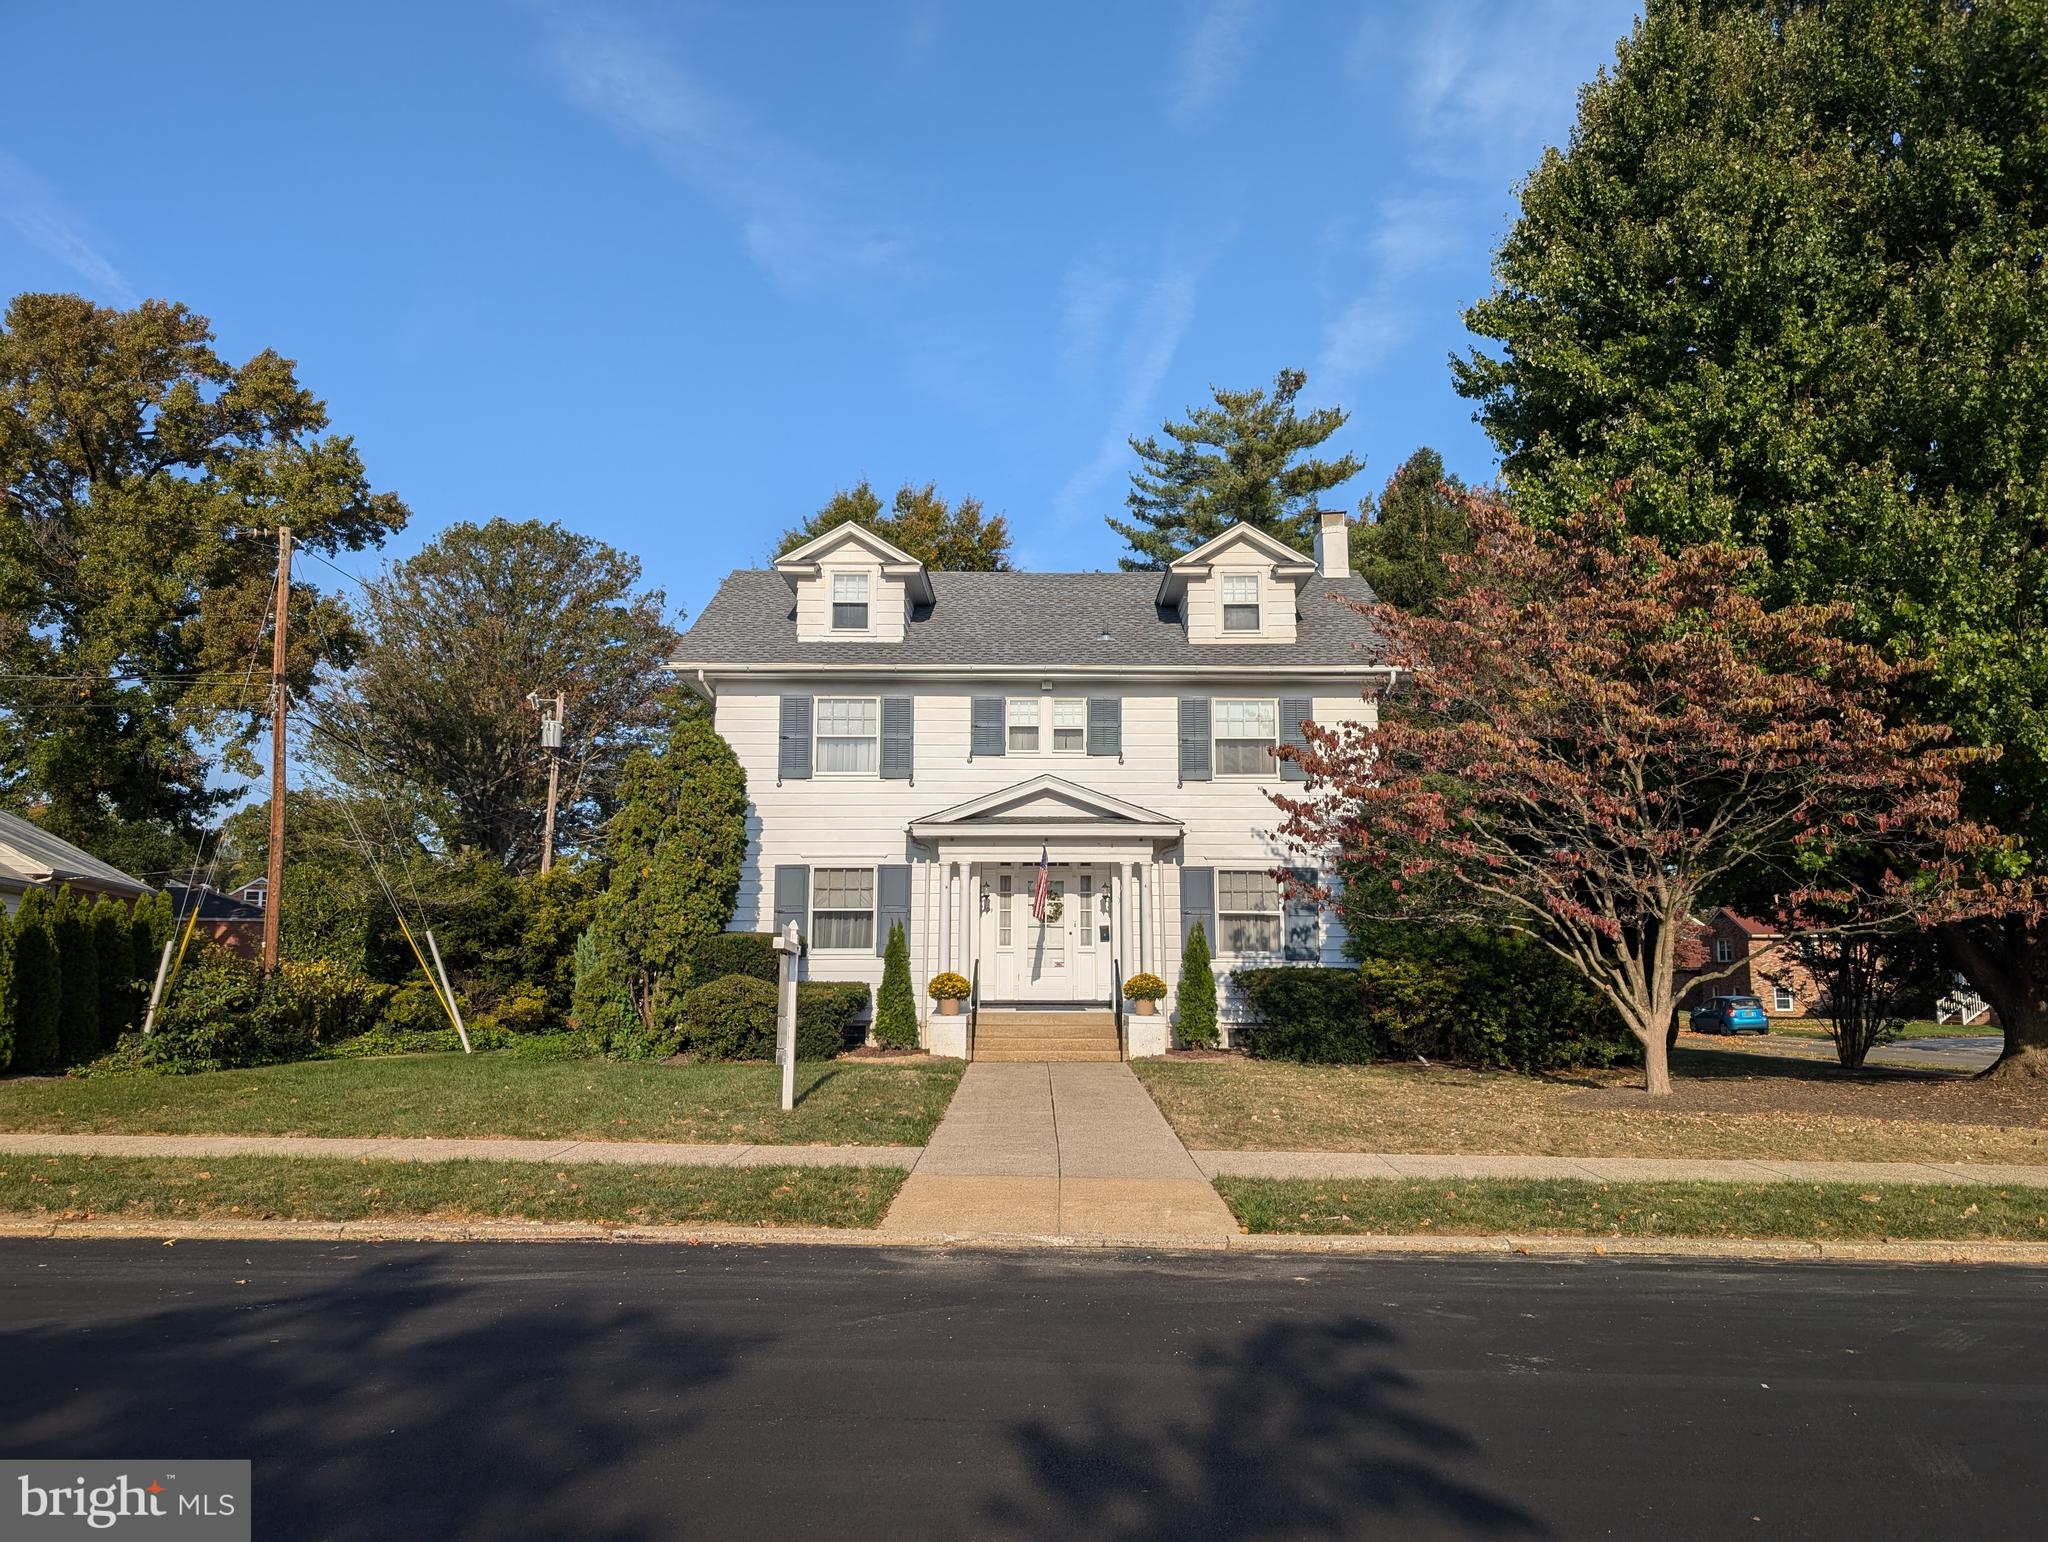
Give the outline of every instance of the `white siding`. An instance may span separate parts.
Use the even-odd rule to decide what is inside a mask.
[[[885,577],[878,562],[851,542],[821,559],[818,575],[800,578],[796,585],[795,603],[798,638],[805,641],[838,640],[869,642],[903,642],[906,625],[906,586],[902,580]],[[835,631],[832,626],[832,591],[834,574],[850,572],[865,574],[868,580],[870,626],[866,632]]]
[[[1246,544],[1235,545],[1218,555],[1207,575],[1189,580],[1182,611],[1189,642],[1244,644],[1296,642],[1296,591],[1293,584],[1276,579],[1272,562]],[[1261,629],[1257,634],[1223,630],[1222,576],[1252,573],[1260,579]]]
[[[1310,697],[1316,722],[1371,721],[1375,708],[1357,692],[1338,693],[1333,684],[1224,678],[1185,686],[1129,686],[1122,688],[1123,756],[1007,755],[968,759],[971,696],[1016,693],[1015,685],[957,683],[908,686],[879,676],[869,681],[814,685],[728,681],[719,684],[715,721],[746,769],[751,802],[749,850],[734,927],[767,931],[774,922],[773,867],[783,863],[813,867],[911,862],[926,854],[908,840],[909,822],[1048,773],[1184,823],[1183,847],[1165,852],[1159,864],[1154,966],[1171,985],[1178,981],[1179,945],[1179,864],[1268,868],[1288,862],[1289,854],[1274,835],[1280,815],[1266,794],[1286,786],[1277,777],[1180,783],[1178,772],[1178,701],[1181,695]],[[915,776],[910,781],[822,776],[778,784],[779,699],[782,694],[914,696]],[[818,952],[806,964],[813,978],[880,981],[881,960],[872,954]],[[1324,915],[1324,961],[1341,963],[1344,939],[1332,915]],[[937,892],[944,879],[920,867],[913,873],[914,907],[924,909],[923,894]],[[938,967],[923,938],[913,938],[918,987]],[[1054,695],[1105,695],[1111,687],[1062,684]],[[1219,976],[1238,961],[1219,956]],[[1123,959],[1126,974],[1140,967],[1135,959]],[[1053,859],[1086,859],[1080,850]]]

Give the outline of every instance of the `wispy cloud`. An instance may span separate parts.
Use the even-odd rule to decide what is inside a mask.
[[[1167,109],[1170,120],[1185,127],[1201,118],[1215,105],[1237,77],[1245,62],[1255,29],[1262,18],[1263,7],[1258,0],[1207,0],[1193,24],[1187,28],[1176,57],[1168,89]]]
[[[1117,355],[1115,365],[1115,399],[1107,415],[1109,428],[1095,454],[1067,480],[1055,499],[1055,515],[1062,524],[1071,524],[1093,509],[1098,491],[1129,459],[1128,437],[1141,428],[1192,319],[1198,286],[1194,270],[1178,266],[1161,273],[1139,296]]]
[[[569,98],[647,148],[666,169],[734,223],[747,253],[780,283],[797,290],[840,278],[899,275],[910,265],[910,243],[905,236],[858,213],[848,177],[823,158],[783,138],[666,58],[651,40],[577,14],[545,11],[553,59]]]
[[[15,159],[0,151],[0,219],[34,247],[62,264],[85,283],[93,298],[131,304],[137,295],[121,271],[95,247],[85,232],[84,223],[44,181]]]
[[[1626,25],[1613,8],[1577,0],[1525,0],[1506,8],[1470,0],[1444,0],[1432,8],[1408,48],[1396,51],[1397,74],[1406,83],[1406,103],[1421,146],[1437,174],[1488,183],[1526,171],[1543,144],[1562,141],[1574,117],[1578,88],[1589,76],[1589,64],[1611,63],[1613,42]],[[1368,21],[1351,53],[1354,73],[1375,54],[1376,31]]]

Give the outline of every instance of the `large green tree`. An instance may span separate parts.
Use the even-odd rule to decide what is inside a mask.
[[[865,477],[853,487],[839,489],[808,521],[784,534],[778,547],[779,556],[842,524],[857,521],[938,571],[1006,571],[1011,540],[1005,515],[985,516],[981,500],[964,495],[948,502],[931,481],[921,486],[905,483],[887,508]]]
[[[746,777],[733,750],[717,732],[708,707],[692,698],[670,697],[675,719],[662,752],[638,751],[627,763],[620,806],[605,832],[611,875],[591,928],[599,935],[592,956],[625,973],[632,1003],[650,1034],[673,1026],[681,995],[692,983],[689,961],[696,944],[725,928],[733,914],[747,842]]]
[[[1931,660],[1916,712],[2002,754],[1971,773],[1967,808],[2021,838],[2003,914],[1941,929],[1947,955],[1999,1010],[2011,1063],[2033,1068],[2048,1047],[2048,421],[2048,6],[2037,0],[1651,1],[1613,69],[1586,89],[1568,148],[1548,154],[1523,187],[1521,214],[1497,257],[1497,290],[1467,314],[1471,330],[1498,346],[1456,364],[1458,388],[1476,401],[1524,513],[1549,519],[1624,481],[1631,525],[1667,541],[1723,540],[1761,548],[1768,560],[1753,580],[1772,603],[1849,599],[1864,639]]]
[[[1354,529],[1353,567],[1370,582],[1379,599],[1408,610],[1425,611],[1449,588],[1450,575],[1443,558],[1472,551],[1474,538],[1466,512],[1463,481],[1447,471],[1438,452],[1426,447],[1416,450],[1394,473],[1376,500],[1369,497],[1360,504],[1361,521]]]
[[[1271,392],[1212,389],[1213,404],[1189,409],[1186,421],[1163,424],[1164,442],[1155,435],[1129,441],[1142,465],[1131,473],[1127,519],[1108,518],[1107,523],[1130,544],[1131,554],[1118,560],[1125,570],[1157,570],[1237,523],[1255,526],[1305,553],[1312,548],[1319,496],[1357,475],[1363,464],[1349,452],[1329,460],[1310,454],[1340,429],[1349,415],[1336,407],[1300,412],[1295,404],[1308,379],[1303,371],[1281,370]]]
[[[393,493],[375,493],[351,440],[329,433],[326,406],[297,381],[293,362],[268,349],[235,366],[215,353],[207,318],[162,300],[119,311],[67,294],[18,294],[0,320],[0,800],[32,808],[56,832],[111,852],[146,845],[123,831],[184,833],[235,792],[210,772],[216,759],[245,774],[256,769],[247,748],[264,723],[261,643],[275,562],[274,526],[289,524],[299,544],[326,553],[373,544],[404,524],[408,511]],[[300,628],[291,666],[298,685],[308,683],[322,632],[346,645],[338,614],[325,629]],[[294,600],[296,611],[318,614],[310,587]]]
[[[626,757],[658,736],[664,660],[676,637],[662,592],[642,587],[638,559],[549,521],[454,523],[423,550],[367,585],[360,609],[361,648],[353,668],[321,695],[313,750],[344,785],[390,794],[402,788],[426,811],[444,848],[477,847],[518,871],[538,865],[548,776],[532,694],[567,696],[555,843],[568,851],[589,844],[617,804],[619,779]]]

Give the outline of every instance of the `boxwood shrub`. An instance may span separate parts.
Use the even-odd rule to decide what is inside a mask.
[[[773,985],[777,983],[779,956],[773,947],[774,934],[755,932],[720,932],[697,942],[689,955],[690,978],[700,984],[735,975],[747,976]]]
[[[728,975],[691,988],[681,999],[681,1048],[707,1059],[773,1059],[777,993],[772,984],[744,975]]]
[[[868,1015],[871,1006],[870,987],[863,982],[805,981],[797,986],[797,1014],[798,1060],[830,1059],[861,1040],[860,1021]]]

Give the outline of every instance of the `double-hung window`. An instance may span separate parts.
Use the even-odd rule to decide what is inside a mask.
[[[1062,754],[1086,754],[1087,704],[1085,698],[1054,699],[1052,706],[1053,751]]]
[[[1215,775],[1225,777],[1256,777],[1273,775],[1277,764],[1274,753],[1277,742],[1277,703],[1271,699],[1217,699],[1214,704]]]
[[[1260,628],[1260,580],[1257,574],[1229,574],[1222,577],[1223,629],[1228,632],[1257,632]]]
[[[1712,949],[1713,963],[1718,964],[1726,964],[1735,962],[1736,955],[1734,945],[1731,939],[1718,937],[1713,940]]]
[[[820,698],[816,701],[816,762],[820,775],[876,775],[879,769],[879,703],[877,698]]]
[[[816,868],[813,872],[812,947],[821,950],[873,950],[875,919],[874,908],[875,874],[872,868]]]
[[[1284,920],[1282,896],[1279,883],[1269,872],[1224,870],[1218,873],[1218,914],[1221,951],[1236,954],[1281,953],[1284,942]]]
[[[1773,990],[1773,1010],[1781,1014],[1792,1013],[1796,1007],[1795,995],[1789,988],[1782,986],[1775,986]]]
[[[867,631],[869,627],[869,591],[867,574],[856,572],[838,572],[832,576],[832,628],[836,631]]]
[[[1013,754],[1036,754],[1040,747],[1040,702],[1038,698],[1013,698],[1008,701],[1008,753]]]

